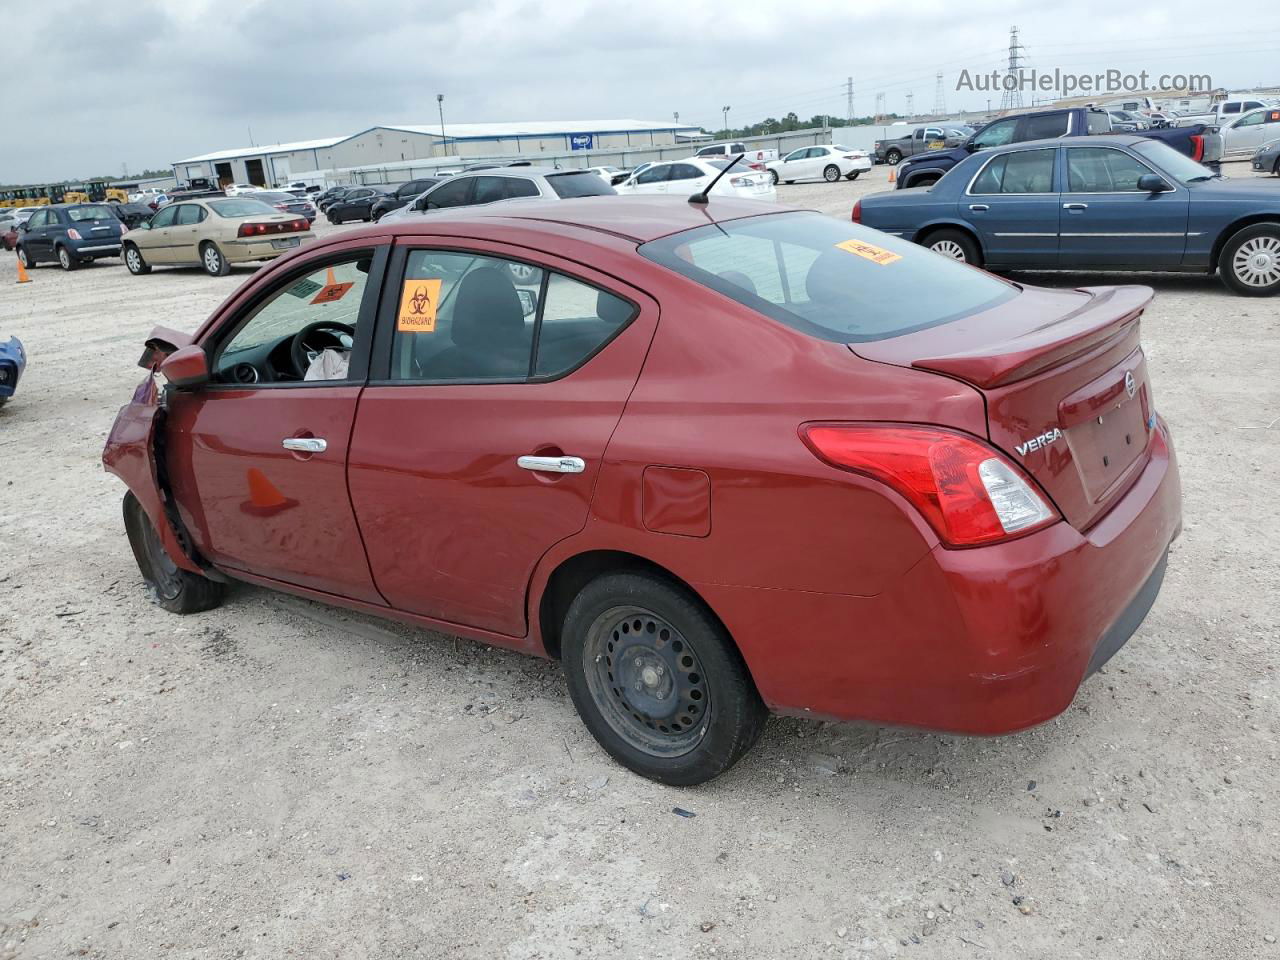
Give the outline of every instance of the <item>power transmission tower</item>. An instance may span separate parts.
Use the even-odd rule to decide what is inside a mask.
[[[847,105],[846,116],[846,121],[847,125],[852,125],[854,120],[853,93],[853,78],[848,76],[846,86]]]
[[[945,97],[942,72],[936,73],[936,86],[933,113],[935,117],[940,118],[946,115],[946,110]]]
[[[913,104],[914,96],[914,92],[908,92],[906,95],[906,118],[909,122],[913,118],[914,114]]]
[[[1000,106],[1001,111],[1022,108],[1023,102],[1020,87],[1020,73],[1022,61],[1022,52],[1024,48],[1020,45],[1017,25],[1010,27],[1009,58],[1006,83]]]

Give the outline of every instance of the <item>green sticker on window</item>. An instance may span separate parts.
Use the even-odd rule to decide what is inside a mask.
[[[285,291],[296,298],[305,299],[309,297],[321,288],[321,284],[307,278],[303,278]]]

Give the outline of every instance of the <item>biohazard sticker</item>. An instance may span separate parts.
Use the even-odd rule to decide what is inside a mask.
[[[882,265],[890,264],[903,258],[900,255],[884,248],[857,240],[851,239],[835,245],[837,248],[852,254]]]
[[[437,307],[442,283],[440,278],[405,280],[397,318],[397,331],[403,333],[431,333],[435,332]]]
[[[353,281],[344,283],[329,283],[322,287],[312,300],[310,304],[324,304],[338,301],[343,298],[354,285]]]

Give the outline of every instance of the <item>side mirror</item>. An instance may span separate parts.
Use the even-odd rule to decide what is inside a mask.
[[[158,369],[171,386],[179,388],[200,386],[210,379],[207,356],[200,346],[192,344],[177,350],[163,360]]]
[[[976,152],[977,150],[981,149],[981,144],[974,140],[967,140],[962,145],[965,150],[970,153]]]
[[[517,289],[517,295],[522,305],[523,316],[528,317],[534,315],[537,309],[537,295],[533,291],[526,289]]]
[[[140,221],[135,228],[148,230],[151,229],[151,223],[150,219]]]
[[[1154,193],[1166,192],[1174,189],[1161,177],[1154,174],[1148,174],[1140,177],[1137,182],[1137,187],[1139,191]]]

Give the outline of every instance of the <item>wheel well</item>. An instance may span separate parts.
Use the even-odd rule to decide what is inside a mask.
[[[1280,218],[1273,214],[1257,214],[1243,217],[1232,223],[1222,230],[1215,241],[1210,257],[1209,267],[1211,271],[1217,267],[1219,257],[1223,248],[1232,235],[1244,228],[1262,223],[1268,223],[1280,225]]]
[[[983,249],[980,239],[972,229],[962,224],[948,223],[931,225],[919,231],[913,239],[915,243],[923,245],[930,236],[942,230],[954,230],[968,235],[981,253]]]
[[[551,575],[542,594],[538,613],[543,643],[548,655],[559,660],[561,653],[561,627],[570,604],[586,584],[600,576],[620,572],[645,573],[666,581],[686,591],[705,606],[710,614],[718,620],[718,616],[688,583],[660,565],[640,556],[620,551],[598,550],[577,555],[562,562]]]
[[[928,185],[936,182],[942,178],[943,173],[935,170],[926,170],[922,171],[909,173],[905,178],[899,178],[902,180],[901,187],[903,189],[920,185]]]

